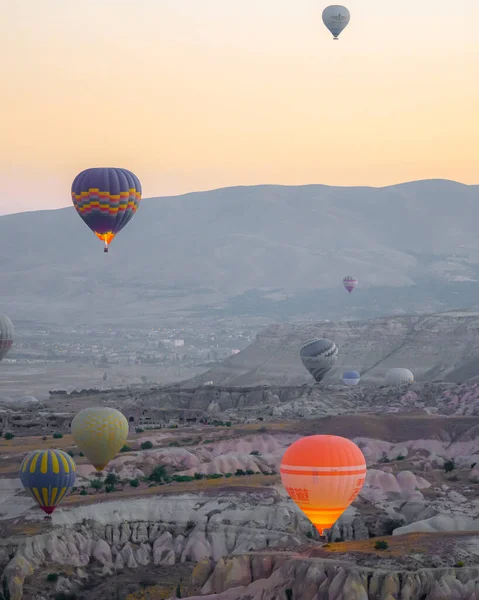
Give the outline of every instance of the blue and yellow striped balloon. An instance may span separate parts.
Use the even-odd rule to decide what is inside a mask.
[[[24,488],[46,514],[50,515],[60,503],[74,484],[76,475],[76,466],[74,460],[64,451],[57,449],[37,450],[30,453],[23,460],[20,470],[20,478]]]

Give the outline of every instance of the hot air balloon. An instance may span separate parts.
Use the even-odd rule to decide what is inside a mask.
[[[4,358],[12,347],[14,338],[14,328],[12,323],[10,319],[4,314],[0,314],[0,361]]]
[[[360,380],[360,376],[359,372],[355,371],[345,371],[342,376],[342,380],[344,384],[350,386],[354,386],[358,384]]]
[[[321,381],[336,362],[338,355],[338,349],[334,342],[325,338],[311,340],[305,343],[300,350],[300,357],[303,364],[317,382]]]
[[[350,276],[346,276],[343,280],[343,284],[346,290],[350,293],[354,290],[358,283],[358,280],[354,277]]]
[[[80,216],[87,225],[97,236],[100,240],[104,241],[104,252],[108,252],[108,247],[113,239],[126,225],[134,215],[140,203],[142,190],[140,181],[133,173],[125,169],[117,168],[92,168],[81,172],[73,181],[71,192],[74,206]]]
[[[323,23],[332,34],[334,40],[337,40],[339,35],[349,23],[350,19],[350,13],[347,8],[341,5],[332,5],[325,8],[322,14]]]
[[[414,382],[414,376],[412,372],[408,369],[404,368],[393,368],[388,370],[385,376],[385,383],[389,385],[398,385],[406,383],[410,383]]]
[[[315,526],[322,537],[325,529],[330,529],[359,493],[364,483],[366,475],[366,462],[361,450],[351,441],[342,437],[331,435],[315,435],[302,438],[295,442],[287,449],[282,458],[280,470],[282,482],[287,492],[301,510]]]
[[[20,479],[27,492],[46,514],[50,515],[60,503],[74,484],[76,475],[76,466],[74,460],[64,451],[57,449],[36,450],[28,454],[24,459],[20,468]]]
[[[128,423],[124,415],[116,409],[105,407],[91,407],[83,410],[76,415],[71,424],[72,434],[76,444],[83,454],[87,457],[98,472],[102,471],[105,467],[118,453],[125,443],[128,435]]]

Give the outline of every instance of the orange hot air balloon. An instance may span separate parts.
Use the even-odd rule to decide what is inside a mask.
[[[364,483],[366,475],[366,464],[364,456],[356,444],[342,437],[331,435],[315,435],[299,439],[288,448],[282,458],[280,470],[283,485],[290,496],[301,510],[315,526],[322,537],[325,529],[330,529],[337,520],[358,495]]]

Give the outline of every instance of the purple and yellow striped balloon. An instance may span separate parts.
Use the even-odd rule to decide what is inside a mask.
[[[140,203],[142,190],[140,180],[130,171],[119,168],[91,168],[81,172],[74,180],[71,190],[73,205],[82,219],[105,245],[104,251],[108,253],[108,246],[119,231],[121,231],[131,219],[135,213]]]

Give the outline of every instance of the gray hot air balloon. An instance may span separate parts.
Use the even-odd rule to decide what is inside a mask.
[[[11,321],[6,315],[0,314],[0,361],[4,358],[12,347],[14,338],[14,329],[13,325]]]
[[[350,19],[350,14],[348,9],[341,5],[331,5],[324,9],[322,16],[324,24],[332,34],[334,40],[337,40],[339,35],[349,23]]]
[[[337,361],[338,353],[338,349],[335,343],[328,339],[324,338],[310,340],[300,348],[300,357],[304,366],[311,374],[317,382],[320,382]]]
[[[414,378],[413,374],[409,369],[403,368],[393,368],[388,370],[385,376],[385,383],[389,385],[398,385],[406,383],[410,383],[414,382]]]

